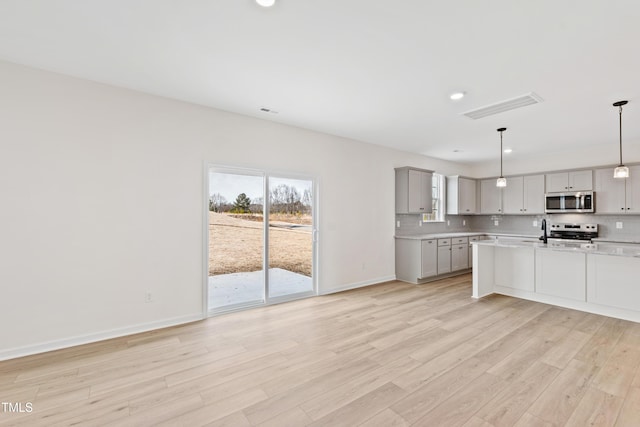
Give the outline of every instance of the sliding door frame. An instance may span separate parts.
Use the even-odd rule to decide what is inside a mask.
[[[318,295],[318,263],[319,259],[318,250],[319,241],[318,220],[318,181],[314,176],[284,171],[274,171],[217,164],[204,161],[203,194],[203,242],[202,246],[203,258],[203,293],[202,312],[204,318],[241,310],[286,302]],[[208,201],[210,196],[209,176],[210,172],[225,173],[252,176],[258,176],[263,178],[263,255],[262,263],[263,267],[263,303],[244,303],[236,304],[224,309],[213,310],[208,307],[209,295],[209,205]],[[312,290],[276,297],[269,297],[269,218],[270,204],[269,177],[312,181],[312,228],[311,232],[312,246]]]

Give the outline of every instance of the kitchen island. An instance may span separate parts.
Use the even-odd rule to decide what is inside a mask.
[[[607,243],[582,244],[574,243],[547,243],[499,238],[495,240],[473,242],[473,298],[479,298],[496,293],[628,320],[640,322],[640,245]]]

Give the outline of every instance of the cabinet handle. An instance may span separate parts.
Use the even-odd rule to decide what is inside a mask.
[[[627,208],[627,210],[630,210],[630,208]]]
[[[622,207],[621,210],[624,210],[624,207]]]
[[[572,189],[574,187],[571,186],[568,188]]]

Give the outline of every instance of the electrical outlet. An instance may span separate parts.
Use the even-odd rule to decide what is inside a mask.
[[[623,229],[623,222],[616,222],[616,228],[619,229]]]
[[[400,221],[397,221],[397,226],[396,224],[397,228],[400,228]]]
[[[499,221],[497,220],[494,221],[494,226],[498,226],[499,225]]]
[[[419,221],[419,226],[422,227],[422,221]]]
[[[537,220],[533,220],[533,227],[537,227],[538,226],[538,222]]]
[[[447,220],[447,226],[450,226],[450,220]]]
[[[145,303],[149,303],[153,302],[153,296],[151,292],[150,291],[146,291],[148,292],[145,292]]]
[[[466,226],[466,220],[463,220],[462,223],[463,226]]]

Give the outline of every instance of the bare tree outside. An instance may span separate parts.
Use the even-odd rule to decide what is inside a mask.
[[[285,184],[281,184],[271,190],[270,198],[271,204],[271,212],[293,215],[299,215],[310,214],[312,202],[311,189],[305,188],[301,194],[299,190],[293,186]]]
[[[223,212],[225,207],[228,203],[225,197],[223,196],[219,193],[214,193],[214,194],[210,196],[209,203],[209,210],[213,212]]]

